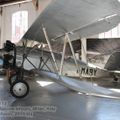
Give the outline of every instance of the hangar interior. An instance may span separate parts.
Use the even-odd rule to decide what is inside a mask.
[[[65,0],[0,0],[0,107],[0,119],[3,120],[19,120],[23,119],[40,120],[119,120],[120,116],[120,61],[120,7],[120,0],[84,0],[69,0],[69,2]]]

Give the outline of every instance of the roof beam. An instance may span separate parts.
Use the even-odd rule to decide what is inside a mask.
[[[7,0],[9,1],[0,2],[0,7],[3,7],[12,5],[24,3],[33,1],[31,0],[17,0],[11,1]]]

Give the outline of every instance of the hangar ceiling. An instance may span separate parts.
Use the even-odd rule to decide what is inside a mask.
[[[0,0],[0,5],[3,5],[11,3],[19,2],[24,1],[28,1],[26,0]]]

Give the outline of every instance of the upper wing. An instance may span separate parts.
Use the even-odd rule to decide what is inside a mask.
[[[108,30],[114,27],[120,22],[120,18],[117,14],[119,13],[120,9],[120,5],[118,1],[116,0],[68,0],[52,0],[51,4],[43,11],[32,25],[25,34],[22,39],[26,39],[33,40],[41,42],[45,42],[45,39],[42,28],[42,26],[43,24],[46,29],[50,40],[55,40],[62,37],[66,33],[74,33],[72,39],[77,39],[77,37],[85,37],[103,32]]]

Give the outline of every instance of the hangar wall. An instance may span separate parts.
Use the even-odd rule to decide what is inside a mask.
[[[36,11],[35,7],[32,2],[23,3],[14,5],[5,6],[0,8],[1,13],[0,18],[0,48],[4,47],[3,46],[3,43],[7,40],[11,40],[12,36],[12,14],[18,11],[20,11],[27,10],[28,12],[28,28],[29,28],[36,18],[42,11],[50,2],[52,0],[40,0],[39,3],[39,9]]]

